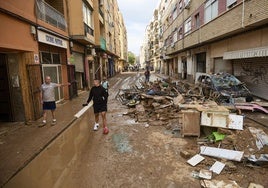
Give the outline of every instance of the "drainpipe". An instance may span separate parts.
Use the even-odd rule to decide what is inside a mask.
[[[241,22],[243,22],[241,24],[242,28],[245,28],[244,24],[245,10],[245,0],[243,0],[242,9],[242,18]]]

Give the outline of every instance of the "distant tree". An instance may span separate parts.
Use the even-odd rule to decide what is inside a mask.
[[[129,51],[128,54],[128,62],[130,65],[134,65],[134,64],[136,60],[135,54]]]

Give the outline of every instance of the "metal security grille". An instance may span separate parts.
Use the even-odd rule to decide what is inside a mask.
[[[40,87],[42,83],[41,70],[41,66],[38,64],[29,64],[31,65],[27,65],[28,78],[30,86],[31,96],[33,103],[32,102],[34,112],[34,116],[35,120],[39,119],[42,115],[42,106],[40,100]]]
[[[268,58],[255,58],[253,59],[235,60],[234,63],[234,75],[239,79],[246,84],[253,94],[257,96],[265,99],[268,100]]]

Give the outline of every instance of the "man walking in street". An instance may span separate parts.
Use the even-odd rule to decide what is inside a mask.
[[[43,117],[42,126],[46,125],[47,121],[47,111],[49,111],[50,110],[52,114],[52,124],[50,125],[54,125],[56,124],[55,111],[56,107],[55,96],[55,89],[56,87],[60,87],[70,85],[70,83],[66,84],[62,84],[52,83],[51,80],[50,76],[46,76],[45,79],[45,83],[41,85],[40,91],[41,90],[40,94],[41,102],[43,105]]]
[[[149,68],[147,68],[144,74],[145,76],[145,82],[148,83],[150,79],[150,73]]]
[[[107,122],[106,118],[107,106],[108,94],[105,89],[100,83],[100,80],[98,79],[94,79],[94,86],[91,88],[88,99],[86,104],[83,104],[83,106],[86,106],[93,98],[93,106],[95,117],[95,122],[93,130],[96,131],[98,130],[99,126],[99,115],[100,113],[102,118],[103,124],[103,134],[108,134],[109,130],[107,127]]]

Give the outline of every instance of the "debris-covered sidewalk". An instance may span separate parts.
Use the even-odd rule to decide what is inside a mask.
[[[257,99],[249,101],[248,95],[242,96],[238,98],[227,101],[219,100],[221,97],[212,92],[206,94],[204,88],[198,84],[191,84],[187,82],[174,80],[167,78],[158,78],[152,82],[146,83],[142,78],[133,85],[126,89],[119,90],[116,97],[122,104],[129,107],[128,113],[123,114],[130,116],[137,122],[144,122],[147,128],[151,126],[163,126],[168,130],[172,132],[173,137],[189,137],[196,140],[196,147],[179,153],[193,169],[191,176],[200,180],[201,187],[268,187],[268,182],[265,176],[268,172],[268,142],[267,127],[257,124],[246,118],[248,111],[251,111],[251,118],[254,111],[260,111],[263,116],[267,117],[267,102]],[[238,185],[244,177],[250,177],[250,184],[246,185]],[[254,171],[255,175],[249,176]]]

